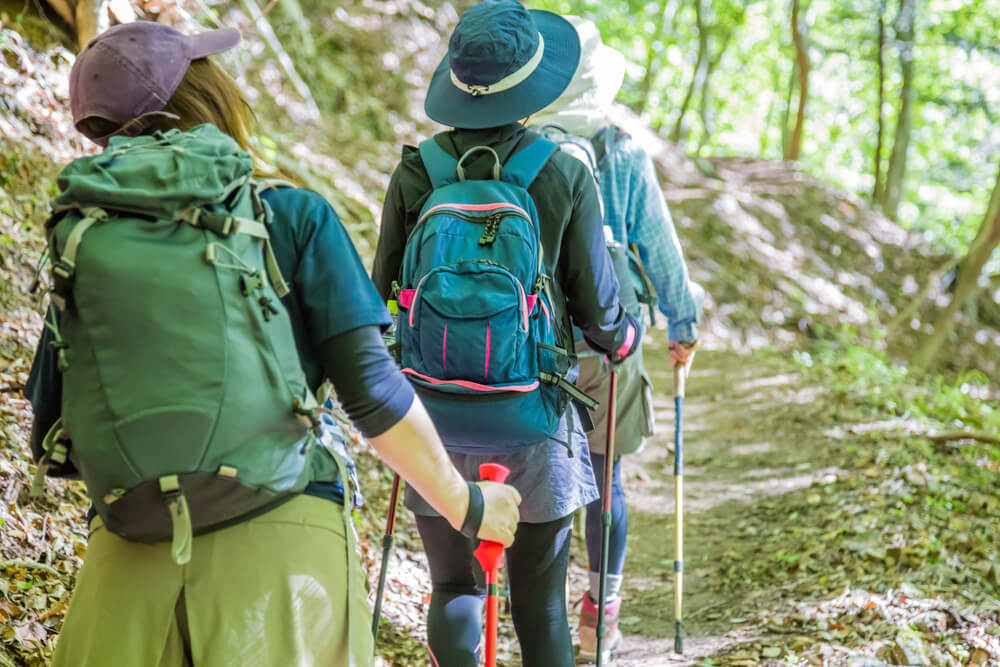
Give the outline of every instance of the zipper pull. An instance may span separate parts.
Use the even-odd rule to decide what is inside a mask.
[[[486,224],[483,233],[478,242],[480,246],[490,245],[495,241],[502,215],[500,214],[493,214],[487,218]]]
[[[257,300],[262,310],[262,315],[265,321],[269,322],[273,316],[278,315],[280,312],[274,305],[271,299],[265,295],[263,295]]]

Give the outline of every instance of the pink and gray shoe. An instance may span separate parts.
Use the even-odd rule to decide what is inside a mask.
[[[596,662],[597,652],[597,637],[598,607],[587,592],[583,597],[578,632],[580,643],[578,662]],[[611,655],[620,649],[623,643],[623,637],[619,629],[619,613],[622,599],[619,597],[605,607],[605,636],[603,648],[603,663],[608,663]]]

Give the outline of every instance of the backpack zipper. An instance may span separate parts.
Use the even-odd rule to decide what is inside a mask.
[[[483,239],[487,237],[490,221],[496,218],[495,227],[499,227],[499,221],[508,216],[518,217],[527,221],[536,234],[539,243],[536,272],[540,281],[543,274],[543,261],[540,231],[527,213],[522,209],[514,205],[501,205],[496,208],[500,210],[484,219],[467,213],[461,209],[446,204],[442,204],[433,207],[424,213],[407,236],[404,249],[410,244],[417,232],[426,221],[432,217],[441,214],[449,214],[472,224],[483,224],[488,226],[479,240],[480,245],[486,245],[493,242],[489,241],[484,243]],[[399,270],[400,280],[402,275],[402,262]],[[496,231],[494,228],[493,239],[494,241]]]
[[[495,240],[501,222],[504,216],[500,214],[495,214],[488,217],[485,224],[485,228],[478,242],[479,245],[491,245]]]
[[[509,268],[499,263],[488,260],[476,259],[478,260],[463,260],[470,263],[476,263],[502,269],[507,272],[518,288],[519,306],[519,310],[523,331],[528,333],[530,326],[527,299],[527,294],[523,284],[513,273]],[[412,328],[414,324],[414,316],[422,287],[424,282],[429,274],[425,274],[419,282],[415,291],[409,314],[409,324]]]
[[[489,224],[489,221],[495,217],[501,217],[512,216],[521,218],[528,222],[534,232],[539,233],[530,217],[520,208],[506,205],[486,218],[475,216],[461,209],[445,205],[438,205],[429,210],[420,218],[407,238],[407,245],[411,241],[415,234],[428,219],[437,215],[448,214],[473,224]]]

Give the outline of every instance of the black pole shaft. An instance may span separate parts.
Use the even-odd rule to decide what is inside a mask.
[[[607,414],[606,449],[604,463],[604,477],[602,487],[602,551],[600,564],[598,611],[596,665],[601,667],[603,663],[603,651],[605,635],[605,602],[607,585],[610,533],[612,525],[611,501],[612,478],[614,463],[614,455],[617,387],[618,373],[613,367],[610,373],[610,383]]]
[[[377,639],[384,589],[386,580],[389,557],[394,541],[394,527],[397,501],[400,483],[400,476],[395,473],[392,488],[385,532],[382,542],[383,549],[375,602],[373,613],[372,629],[373,641]]]

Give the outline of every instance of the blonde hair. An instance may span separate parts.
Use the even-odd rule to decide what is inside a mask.
[[[253,152],[250,139],[255,118],[251,108],[235,80],[221,67],[208,57],[192,61],[186,73],[167,104],[162,110],[178,117],[156,116],[144,133],[172,129],[187,130],[204,123],[210,123],[234,139],[242,149]]]

